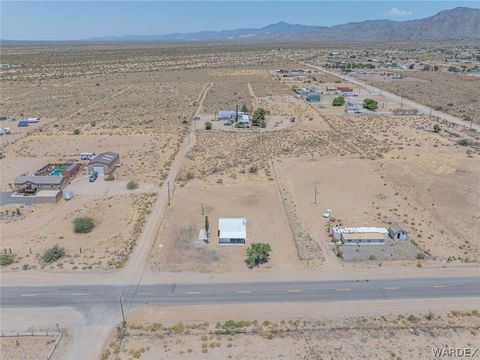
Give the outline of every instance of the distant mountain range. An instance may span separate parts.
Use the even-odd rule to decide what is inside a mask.
[[[165,35],[128,35],[120,37],[101,37],[85,39],[86,41],[109,42],[167,41],[278,41],[313,42],[317,41],[326,42],[362,42],[415,41],[469,40],[480,40],[480,9],[463,7],[458,7],[453,9],[442,11],[433,16],[415,20],[403,21],[381,20],[371,20],[328,27],[322,26],[313,26],[281,22],[256,29],[242,29],[215,31],[206,31],[191,33],[177,33]]]

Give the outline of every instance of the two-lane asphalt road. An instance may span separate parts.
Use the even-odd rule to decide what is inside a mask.
[[[480,302],[480,277],[453,277],[449,278],[420,278],[349,281],[282,282],[223,283],[189,284],[157,284],[136,286],[132,285],[119,286],[115,285],[16,287],[2,287],[0,296],[1,306],[5,308],[26,307],[49,307],[68,306],[81,308],[89,305],[118,306],[119,296],[123,296],[127,304],[134,306],[149,304],[167,304],[171,305],[194,304],[215,304],[269,302],[325,302],[367,300],[412,299],[478,297]]]

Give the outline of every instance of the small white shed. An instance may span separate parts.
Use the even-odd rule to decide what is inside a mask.
[[[244,245],[246,242],[246,218],[219,218],[218,226],[218,230],[219,244],[224,245]]]

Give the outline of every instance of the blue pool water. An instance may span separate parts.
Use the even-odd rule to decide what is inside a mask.
[[[60,176],[63,170],[64,169],[56,169],[49,174],[51,176]]]

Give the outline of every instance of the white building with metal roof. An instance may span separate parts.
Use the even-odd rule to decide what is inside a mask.
[[[244,245],[246,242],[246,218],[219,218],[218,225],[218,230],[219,244],[224,245],[232,245],[230,244],[239,245]]]

